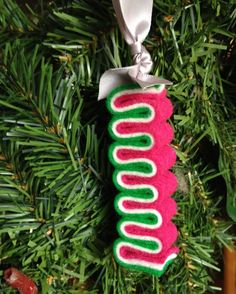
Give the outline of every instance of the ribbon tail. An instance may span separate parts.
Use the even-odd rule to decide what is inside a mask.
[[[128,74],[129,70],[134,66],[130,66],[130,67],[121,68],[117,68],[108,70],[101,76],[99,84],[99,91],[98,100],[100,100],[106,98],[110,93],[113,89],[123,84],[127,84],[133,82],[131,77]]]
[[[169,81],[162,78],[155,77],[151,77],[153,78],[147,81],[142,80],[138,79],[136,79],[136,81],[139,85],[140,87],[144,89],[157,85],[169,85],[169,86],[173,84],[173,83]]]
[[[144,89],[155,85],[163,85],[161,84],[168,85],[172,85],[172,82],[169,81],[165,79],[147,74],[140,73],[138,70],[139,66],[137,65],[127,67],[111,69],[106,71],[102,76],[99,83],[99,91],[98,100],[101,100],[107,97],[112,90],[121,85],[126,84],[133,83],[137,83],[141,86],[140,87]]]
[[[132,80],[140,85],[140,87],[144,89],[155,85],[172,85],[172,82],[168,80],[158,77],[140,72],[138,67],[133,66],[129,71],[128,74]]]

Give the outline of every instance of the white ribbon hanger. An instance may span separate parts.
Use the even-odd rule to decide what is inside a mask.
[[[110,69],[105,72],[100,79],[98,100],[105,98],[111,91],[113,89],[120,85],[130,83],[138,83],[143,88],[147,88],[154,85],[159,84],[171,85],[172,83],[169,81],[149,74],[152,68],[153,63],[150,54],[142,44],[149,32],[151,23],[153,0],[112,0],[120,29],[127,43],[130,47],[134,65],[126,67]]]

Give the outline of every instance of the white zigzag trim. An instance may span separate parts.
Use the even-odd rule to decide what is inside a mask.
[[[177,254],[173,253],[169,255],[166,259],[164,263],[155,263],[144,261],[143,261],[139,259],[131,258],[133,259],[127,259],[123,258],[120,254],[121,247],[124,246],[128,246],[128,247],[143,251],[143,247],[129,243],[124,241],[125,242],[120,242],[117,246],[117,257],[123,262],[127,264],[141,266],[148,268],[150,268],[156,270],[160,270],[160,271],[164,269],[166,263],[171,260],[175,258],[176,258]],[[148,253],[154,254],[156,253],[155,251],[157,250],[145,249],[149,251],[150,252],[145,251]]]

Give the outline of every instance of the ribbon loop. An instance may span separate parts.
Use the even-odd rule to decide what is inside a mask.
[[[105,98],[113,88],[122,84],[135,82],[139,84],[143,89],[157,84],[164,84],[168,85],[173,84],[167,80],[165,80],[148,74],[152,68],[153,63],[150,54],[142,44],[149,32],[151,24],[152,9],[153,5],[153,0],[113,0],[113,5],[116,13],[119,26],[122,33],[126,41],[130,47],[134,65],[122,68],[112,69],[105,72],[100,79],[99,88],[99,95],[98,100]]]

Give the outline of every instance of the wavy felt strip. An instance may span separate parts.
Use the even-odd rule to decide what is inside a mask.
[[[114,141],[109,150],[109,158],[114,167],[113,181],[116,187],[120,191],[115,200],[115,208],[121,218],[117,225],[117,228],[120,238],[115,241],[114,248],[114,254],[118,263],[127,268],[139,270],[161,276],[166,268],[177,255],[179,249],[173,246],[177,237],[177,227],[170,221],[176,212],[176,202],[170,197],[176,189],[177,183],[175,176],[169,170],[176,161],[175,152],[169,145],[173,137],[173,131],[167,120],[171,115],[173,110],[171,102],[166,96],[166,90],[164,85],[154,87],[144,90],[136,85],[124,85],[112,91],[107,100],[107,106],[112,116],[109,126],[109,132]]]

